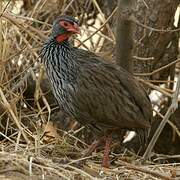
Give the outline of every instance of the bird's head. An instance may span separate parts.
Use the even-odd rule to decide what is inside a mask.
[[[66,40],[73,34],[80,34],[79,22],[73,17],[67,15],[63,15],[59,17],[53,22],[52,36],[59,42],[62,42]]]

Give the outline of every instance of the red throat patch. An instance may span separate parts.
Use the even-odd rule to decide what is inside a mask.
[[[64,34],[57,36],[56,39],[58,42],[62,42],[68,39],[70,35],[71,34]]]

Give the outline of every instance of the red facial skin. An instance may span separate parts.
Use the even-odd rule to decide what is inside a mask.
[[[63,42],[63,41],[68,39],[72,34],[80,34],[80,30],[78,24],[75,23],[71,24],[70,22],[61,20],[59,23],[60,26],[65,28],[67,31],[67,33],[63,34],[60,35],[56,37],[56,40],[59,42]]]

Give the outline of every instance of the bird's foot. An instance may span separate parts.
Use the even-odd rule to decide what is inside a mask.
[[[110,164],[110,161],[109,156],[111,148],[112,140],[111,136],[107,136],[109,137],[106,137],[106,142],[104,152],[102,166],[106,168],[109,168]]]
[[[103,143],[105,139],[103,138],[105,137],[103,137],[99,139],[94,141],[93,142],[89,147],[84,153],[83,157],[85,157],[90,156],[93,152],[94,151],[95,151],[97,147]]]

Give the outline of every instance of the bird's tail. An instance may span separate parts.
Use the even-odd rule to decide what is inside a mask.
[[[150,129],[137,129],[136,131],[139,137],[140,144],[144,147],[148,145],[149,137]]]

